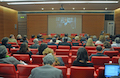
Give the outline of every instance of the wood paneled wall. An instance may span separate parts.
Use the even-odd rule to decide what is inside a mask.
[[[100,34],[101,30],[104,30],[104,22],[105,14],[95,13],[89,13],[91,14],[86,13],[82,14],[84,13],[48,13],[44,14],[27,14],[27,34],[29,39],[32,34],[38,35],[36,34],[41,33],[47,33],[48,30],[46,29],[48,29],[47,24],[48,21],[47,18],[48,15],[82,15],[82,32],[88,33],[88,34],[92,35],[96,35],[98,37]]]
[[[18,17],[18,12],[15,10],[10,9],[5,7],[0,6],[0,31],[1,29],[0,34],[0,39],[2,39],[4,37],[9,37],[10,34],[14,34],[16,36],[18,32],[17,28],[16,30],[15,28],[15,24],[17,24],[17,19],[18,21],[17,15]]]
[[[40,33],[47,33],[48,30],[46,29],[48,29],[47,24],[48,26],[47,21],[47,15],[27,15],[27,34],[28,38],[30,38],[32,34],[37,35]]]
[[[114,14],[115,24],[115,32],[116,36],[118,34],[120,34],[120,8],[119,8],[117,9],[116,9],[114,13],[116,14]]]
[[[88,34],[92,35],[96,35],[98,38],[101,32],[101,30],[104,30],[104,17],[105,19],[104,14],[100,14],[98,15],[83,15],[83,17],[82,22],[83,20],[82,27],[82,32],[88,33]]]

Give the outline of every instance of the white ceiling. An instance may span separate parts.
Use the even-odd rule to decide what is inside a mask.
[[[3,6],[13,9],[19,11],[41,11],[41,8],[45,8],[43,9],[47,11],[53,10],[51,9],[54,8],[54,10],[59,10],[61,6],[61,4],[45,4],[31,5],[8,5],[7,2],[0,2],[0,5]],[[67,10],[72,10],[72,8],[75,8],[75,10],[83,10],[83,8],[86,8],[86,10],[105,10],[105,8],[108,8],[108,10],[114,10],[118,8],[120,8],[120,1],[120,0],[118,0],[119,2],[119,3],[115,4],[116,3],[112,4],[63,4],[64,9]],[[45,0],[48,1],[52,1],[50,0]],[[63,0],[58,0],[61,1],[65,1]],[[43,0],[39,0],[41,1]]]

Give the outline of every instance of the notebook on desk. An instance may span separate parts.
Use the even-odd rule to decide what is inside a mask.
[[[116,64],[112,63],[114,64],[105,63],[105,73],[104,73],[106,78],[114,76],[119,76],[120,72],[118,71],[120,71],[120,67],[119,64]]]

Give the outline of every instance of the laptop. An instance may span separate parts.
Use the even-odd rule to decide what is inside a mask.
[[[114,76],[119,76],[120,72],[120,68],[119,64],[113,64],[115,63],[109,64],[110,63],[105,63],[105,72],[104,73],[106,78],[108,78]]]

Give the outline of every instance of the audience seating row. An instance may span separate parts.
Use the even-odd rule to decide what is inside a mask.
[[[13,58],[14,57],[18,60],[20,60],[24,61],[29,64],[33,64],[42,65],[43,61],[42,58],[45,56],[43,55],[34,55],[30,56],[33,58],[31,60],[29,56],[30,55],[24,54],[13,54]],[[104,66],[104,63],[110,63],[108,62],[112,61],[112,63],[118,63],[118,59],[120,58],[119,56],[114,57],[116,56],[112,57],[112,60],[110,60],[110,57],[104,56],[93,56],[91,60],[91,61],[94,65],[95,68],[97,68],[101,66]],[[56,55],[56,57],[62,57],[63,61],[67,67],[70,67],[75,59],[76,59],[76,56],[69,57],[66,55]]]
[[[80,67],[72,66],[69,68],[68,68],[65,66],[55,66],[55,68],[61,69],[63,73],[63,78],[104,78],[104,67],[99,67],[97,70],[96,72],[94,67]],[[0,64],[0,71],[1,69],[0,73],[0,77],[9,78],[28,78],[30,74],[32,69],[36,67],[39,67],[39,65],[26,65],[18,64],[17,67],[18,70],[16,72],[14,65],[12,64]]]

